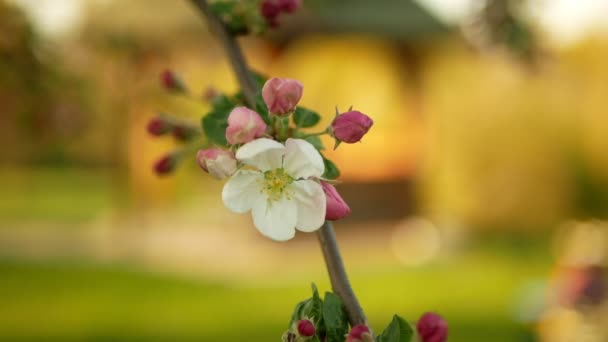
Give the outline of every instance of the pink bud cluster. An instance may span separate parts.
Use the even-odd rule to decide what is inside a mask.
[[[279,26],[278,17],[282,12],[287,13],[293,13],[298,10],[301,6],[303,0],[262,0],[260,7],[260,11],[266,22],[270,27],[275,28]]]

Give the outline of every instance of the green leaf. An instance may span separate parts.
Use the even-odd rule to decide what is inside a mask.
[[[344,337],[348,332],[348,319],[346,313],[343,308],[341,299],[332,293],[326,292],[324,297],[323,314],[326,330],[326,334],[327,342],[344,342]]]
[[[413,330],[409,323],[404,319],[397,315],[394,315],[392,320],[388,327],[386,328],[378,338],[378,342],[411,342],[413,335]]]
[[[312,144],[316,149],[320,151],[324,149],[325,148],[319,136],[309,136],[303,139],[305,140]]]
[[[217,16],[222,17],[231,15],[234,10],[236,3],[232,1],[217,1],[210,4],[211,11]]]
[[[319,122],[321,118],[319,114],[311,110],[307,109],[303,107],[297,107],[293,115],[293,119],[296,126],[305,128],[307,127],[311,127],[315,125]]]
[[[220,95],[214,99],[212,106],[213,106],[212,110],[203,117],[201,122],[203,130],[209,141],[215,144],[223,146],[227,145],[225,134],[227,126],[227,119],[231,111],[235,107],[235,102],[231,99],[224,95]]]
[[[252,70],[250,70],[250,73],[256,84],[258,89],[262,89],[262,88],[268,79],[269,78],[265,75],[256,71]]]
[[[323,158],[324,163],[325,167],[325,171],[322,177],[326,179],[335,179],[339,177],[340,176],[340,172],[336,165],[330,160],[322,156]]]
[[[297,304],[292,315],[290,326],[292,330],[296,330],[298,321],[305,318],[310,319],[317,328],[318,333],[320,331],[320,327],[322,327],[323,317],[323,303],[319,295],[318,290],[315,284],[312,284],[313,296],[308,299]]]
[[[256,112],[260,115],[265,122],[265,123],[269,125],[271,123],[268,109],[263,99],[261,91],[256,94],[255,99],[255,108]]]

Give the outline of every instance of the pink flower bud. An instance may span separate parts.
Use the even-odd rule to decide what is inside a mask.
[[[165,89],[176,92],[186,92],[187,90],[185,85],[181,79],[174,73],[170,70],[165,70],[161,75],[161,82]]]
[[[326,220],[336,220],[344,218],[350,214],[350,209],[348,205],[342,198],[337,191],[334,186],[321,180],[321,184],[326,196]]]
[[[197,154],[197,160],[201,168],[217,179],[224,179],[233,175],[237,169],[237,162],[233,152],[217,148],[209,148],[211,149],[199,150]]]
[[[368,116],[358,111],[350,111],[341,114],[336,117],[332,124],[332,134],[338,142],[355,143],[360,141],[365,134],[366,134],[373,124],[373,120]]]
[[[270,113],[281,116],[293,112],[295,109],[302,96],[303,90],[303,85],[297,80],[278,78],[272,78],[266,82],[262,90],[262,95]]]
[[[448,328],[447,323],[441,316],[435,313],[429,312],[423,315],[419,320],[417,324],[417,331],[422,341],[423,342],[442,342],[446,341],[447,337]]]
[[[313,324],[310,320],[304,319],[303,319],[298,322],[297,329],[300,336],[309,337],[315,336],[314,335],[316,331],[315,328]]]
[[[147,131],[152,135],[157,136],[161,136],[168,133],[173,129],[173,125],[165,119],[159,116],[160,117],[155,117],[150,120],[147,125]]]
[[[154,170],[157,175],[164,175],[172,173],[175,169],[177,165],[178,161],[177,157],[173,154],[169,154],[164,156],[160,159],[154,164]]]
[[[352,328],[347,337],[347,338],[346,342],[362,342],[373,341],[373,338],[371,336],[370,331],[368,327],[364,325],[357,325],[353,327]]]
[[[275,0],[263,0],[260,6],[260,11],[263,17],[268,21],[275,20],[280,13],[281,9]]]
[[[246,143],[252,140],[260,137],[264,135],[266,128],[266,124],[258,113],[245,107],[236,107],[230,112],[228,119],[228,126],[226,132],[226,139],[230,145]]]
[[[279,7],[281,11],[283,11],[287,13],[292,13],[296,11],[301,7],[302,1],[300,0],[278,0],[278,7]]]

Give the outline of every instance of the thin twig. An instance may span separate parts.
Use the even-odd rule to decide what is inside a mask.
[[[255,107],[255,96],[257,91],[255,82],[247,66],[244,56],[240,47],[234,38],[227,29],[221,19],[214,15],[206,0],[190,0],[192,4],[197,7],[206,20],[211,30],[219,40],[225,51],[230,61],[233,70],[237,78],[247,103],[248,107]]]
[[[351,286],[340,254],[332,223],[326,220],[322,227],[317,232],[318,239],[323,253],[327,269],[334,292],[342,299],[350,322],[352,326],[360,324],[367,325],[367,321],[363,311]]]
[[[317,233],[321,249],[323,253],[333,290],[342,300],[351,325],[363,324],[367,324],[367,321],[359,303],[350,285],[338,247],[334,231],[331,222],[326,221]],[[254,108],[255,102],[256,87],[241,50],[234,38],[228,31],[220,18],[213,14],[206,0],[190,0],[200,11],[206,19],[212,32],[216,35],[222,45],[228,56],[248,105]]]

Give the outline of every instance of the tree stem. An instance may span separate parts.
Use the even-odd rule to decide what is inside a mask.
[[[344,304],[349,320],[352,326],[360,324],[368,325],[365,315],[351,286],[340,254],[332,223],[326,220],[323,226],[317,232],[319,243],[324,256],[327,270],[329,275],[333,290],[342,300]]]
[[[233,70],[237,78],[248,106],[255,109],[255,96],[257,91],[255,82],[249,70],[241,49],[233,36],[227,29],[223,22],[212,11],[206,0],[190,0],[193,5],[197,7],[207,22],[210,28],[223,47],[230,61]]]
[[[351,287],[339,250],[331,221],[326,221],[317,233],[321,249],[323,253],[333,290],[342,300],[350,322],[353,326],[359,324],[367,324],[367,321],[359,303]],[[216,35],[223,47],[231,63],[234,72],[237,78],[248,105],[253,108],[255,107],[255,95],[257,91],[256,86],[239,45],[223,23],[220,18],[213,14],[206,0],[190,0],[194,6],[198,9],[205,18],[212,32]]]

